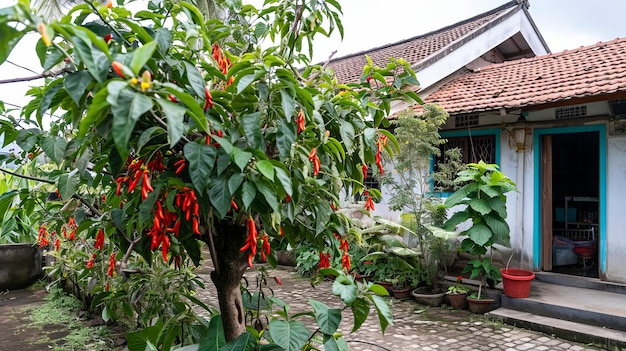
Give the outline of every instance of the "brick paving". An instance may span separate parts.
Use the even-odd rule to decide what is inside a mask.
[[[515,327],[492,321],[485,317],[476,315],[466,310],[453,310],[446,307],[428,307],[419,304],[412,299],[400,300],[390,298],[394,316],[394,324],[389,326],[382,335],[376,314],[372,312],[366,321],[356,333],[350,333],[352,326],[351,312],[344,312],[340,328],[351,350],[369,351],[406,350],[459,350],[463,351],[482,350],[504,350],[508,351],[525,350],[570,350],[579,351],[600,349],[561,339],[541,333]],[[331,281],[324,281],[315,287],[311,286],[310,280],[299,277],[291,267],[280,267],[275,270],[270,270],[270,277],[275,276],[279,277],[283,284],[279,286],[272,278],[268,279],[268,287],[273,290],[274,295],[289,304],[291,314],[313,309],[308,304],[308,299],[314,299],[322,302],[331,307],[341,307],[340,300],[331,294]],[[198,292],[201,299],[213,306],[217,306],[213,287],[206,269],[199,274],[206,282],[207,289]],[[245,274],[250,282],[254,282],[258,273],[253,269]]]

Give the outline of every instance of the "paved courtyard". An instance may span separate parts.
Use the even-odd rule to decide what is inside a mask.
[[[352,322],[349,311],[344,312],[340,329],[352,350],[372,351],[397,350],[526,350],[600,350],[593,347],[564,340],[552,336],[491,321],[483,316],[477,316],[466,310],[454,310],[444,307],[435,308],[419,305],[413,299],[405,300],[390,299],[393,308],[394,324],[388,327],[382,336],[376,314],[372,312],[358,332],[350,333]],[[290,314],[313,309],[308,304],[308,299],[315,299],[333,307],[341,307],[340,300],[331,294],[331,281],[325,281],[313,288],[309,280],[301,278],[290,267],[281,267],[276,270],[270,270],[270,278],[267,286],[273,290],[275,296],[290,304]],[[202,270],[200,275],[207,283],[207,289],[199,292],[201,299],[215,307],[217,306],[212,284],[206,270]],[[253,269],[246,274],[252,284],[257,274]],[[282,282],[282,286],[276,283],[272,276],[278,277]]]

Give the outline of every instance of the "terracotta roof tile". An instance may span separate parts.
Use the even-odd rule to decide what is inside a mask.
[[[381,67],[385,67],[389,61],[389,57],[402,58],[414,65],[425,59],[471,32],[490,22],[495,18],[512,9],[516,1],[512,1],[498,8],[466,20],[429,33],[401,41],[332,60],[326,66],[333,69],[339,82],[345,83],[358,82],[361,78],[363,66],[367,64],[365,55],[369,55],[374,64]]]
[[[574,98],[588,97],[619,92],[626,92],[626,38],[623,38],[562,52],[490,65],[473,72],[467,72],[447,83],[426,98],[425,102],[436,102],[451,114],[484,111],[502,108],[521,108],[566,100]]]

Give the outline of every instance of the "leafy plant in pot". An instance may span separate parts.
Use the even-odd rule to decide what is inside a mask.
[[[498,282],[501,278],[500,271],[493,264],[491,260],[486,254],[495,244],[509,246],[509,237],[510,229],[506,221],[507,214],[505,193],[518,190],[515,183],[503,174],[495,164],[488,164],[480,162],[467,164],[464,170],[460,171],[455,181],[464,185],[450,196],[445,203],[445,207],[452,208],[459,206],[465,206],[461,210],[457,211],[444,223],[443,230],[452,231],[465,222],[470,222],[471,226],[460,233],[465,236],[461,244],[461,249],[475,257],[468,262],[462,273],[470,273],[470,279],[479,278],[480,282],[478,293],[473,297],[467,297],[471,307],[471,301],[483,299],[482,288],[488,278]]]

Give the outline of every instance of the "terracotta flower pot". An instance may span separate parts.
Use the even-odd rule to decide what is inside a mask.
[[[495,300],[491,298],[484,298],[478,299],[470,298],[469,295],[466,299],[470,311],[477,314],[483,314],[489,311],[491,306],[491,305]]]
[[[388,291],[391,296],[392,294],[391,285],[393,285],[389,282],[377,281],[374,283],[382,286]]]
[[[410,297],[411,295],[411,288],[406,288],[402,289],[392,289],[393,296],[398,299],[405,299]]]
[[[454,308],[455,309],[463,309],[466,307],[467,303],[466,298],[467,294],[465,293],[449,293],[447,295],[450,306]]]
[[[533,272],[521,269],[513,268],[503,268],[500,270],[503,280],[504,293],[507,297],[520,298],[525,298],[530,296],[531,282],[535,277]]]
[[[421,304],[426,305],[432,306],[436,307],[441,305],[445,296],[445,292],[441,289],[434,291],[429,287],[421,287],[412,291],[412,294],[416,301]]]

